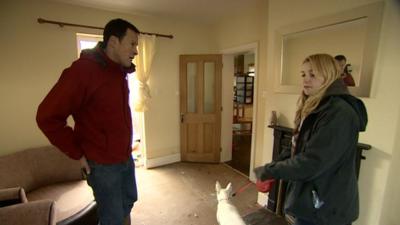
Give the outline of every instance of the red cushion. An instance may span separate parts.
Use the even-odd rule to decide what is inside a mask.
[[[275,183],[275,180],[273,179],[268,179],[270,180],[263,181],[257,180],[256,183],[257,190],[260,192],[265,193],[269,192],[272,188],[274,183]]]

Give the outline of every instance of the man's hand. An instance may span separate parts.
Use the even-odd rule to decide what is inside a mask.
[[[270,179],[274,178],[273,177],[265,168],[264,166],[259,166],[261,167],[257,167],[252,171],[254,172],[257,179],[257,180],[264,181]]]
[[[87,175],[90,174],[91,170],[90,171],[90,166],[88,164],[87,160],[85,156],[82,156],[80,159],[81,168],[85,171]]]
[[[134,151],[138,150],[140,146],[140,142],[135,141],[132,147],[132,151]]]

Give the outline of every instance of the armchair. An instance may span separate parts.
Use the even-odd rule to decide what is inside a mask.
[[[49,200],[40,200],[36,201],[28,202],[25,194],[24,189],[19,187],[20,188],[9,188],[0,190],[0,221],[2,225],[24,225],[28,224],[33,225],[55,225],[55,215],[54,202]]]

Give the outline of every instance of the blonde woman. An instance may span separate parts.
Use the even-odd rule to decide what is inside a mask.
[[[340,76],[340,72],[334,58],[326,54],[315,54],[306,58],[302,64],[301,75],[303,79],[303,89],[298,102],[298,106],[295,117],[295,127],[291,152],[285,152],[280,155],[279,160],[267,164],[254,170],[258,179],[262,180],[273,179],[281,179],[289,181],[284,209],[286,213],[296,218],[296,225],[344,225],[349,224],[357,219],[359,210],[358,190],[355,167],[356,154],[359,132],[365,130],[367,122],[367,112],[362,101],[349,94],[348,90]]]

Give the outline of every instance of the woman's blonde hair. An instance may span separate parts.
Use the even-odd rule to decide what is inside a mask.
[[[320,88],[315,94],[307,96],[303,90],[298,102],[298,106],[295,117],[295,132],[298,131],[300,125],[303,120],[318,106],[326,91],[329,86],[336,80],[340,78],[340,72],[338,68],[338,64],[332,56],[328,54],[315,54],[307,57],[302,63],[310,63],[311,68],[315,76],[321,76],[324,78],[324,82]]]

